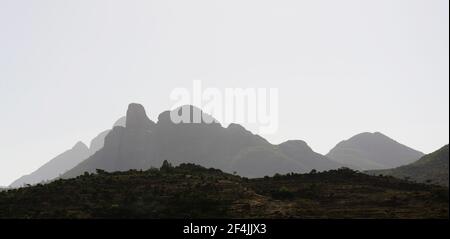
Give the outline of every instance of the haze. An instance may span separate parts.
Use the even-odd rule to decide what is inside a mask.
[[[261,0],[195,1],[172,0],[150,1],[96,1],[92,0],[62,1],[0,0],[0,167],[0,185],[7,185],[17,178],[32,171],[81,140],[87,144],[100,132],[111,127],[115,120],[123,116],[130,101],[144,104],[150,117],[155,121],[158,114],[172,106],[169,96],[171,90],[177,87],[192,88],[192,80],[201,80],[205,87],[277,87],[280,93],[279,129],[277,134],[263,135],[274,144],[290,139],[304,139],[315,151],[325,154],[338,142],[360,132],[379,131],[406,145],[426,153],[436,150],[449,142],[449,8],[447,0],[325,1],[265,1]]]

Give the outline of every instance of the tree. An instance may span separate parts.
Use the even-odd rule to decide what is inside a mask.
[[[100,175],[103,175],[108,173],[104,170],[100,169],[96,169],[96,173]]]
[[[161,170],[166,171],[171,169],[172,168],[174,167],[166,160],[164,160],[162,165],[160,169]]]

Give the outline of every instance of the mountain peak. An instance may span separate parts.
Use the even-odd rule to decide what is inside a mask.
[[[126,116],[126,128],[137,129],[143,129],[148,130],[152,128],[150,127],[153,127],[155,123],[150,120],[147,116],[144,107],[140,104],[134,103],[130,103],[132,104],[129,104]]]
[[[362,170],[391,168],[410,163],[420,158],[424,154],[420,152],[400,143],[389,137],[379,132],[363,132],[352,137],[337,144],[326,156],[338,162],[351,166],[356,169]]]
[[[158,124],[162,124],[161,125],[169,123],[170,124],[187,124],[196,123],[216,125],[220,125],[216,119],[210,115],[206,113],[199,108],[195,106],[191,105],[184,105],[174,109],[170,111],[165,111],[161,113],[158,117]]]
[[[206,113],[201,109],[193,105],[184,105],[177,108],[173,111],[171,112],[176,112],[178,115],[184,119],[189,118],[189,123],[210,123],[214,124],[218,122],[217,120],[210,115]]]
[[[83,141],[79,141],[71,148],[73,149],[77,149],[88,150],[88,149],[87,145],[82,142]]]
[[[301,140],[289,140],[277,145],[283,150],[288,150],[292,151],[293,150],[298,153],[305,154],[315,153],[313,150],[305,141]]]
[[[232,130],[241,131],[250,132],[241,125],[236,123],[235,123],[230,123],[227,128]]]
[[[374,132],[364,132],[357,134],[350,138],[354,138],[369,137],[377,137],[381,136],[383,137],[387,137],[387,136],[378,131]]]
[[[295,147],[299,149],[303,149],[305,150],[312,151],[312,150],[305,141],[301,140],[289,140],[280,144],[280,146],[285,147]]]

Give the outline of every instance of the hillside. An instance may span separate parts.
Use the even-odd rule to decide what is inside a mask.
[[[432,153],[426,155],[421,158],[417,161],[410,164],[392,169],[382,170],[378,170],[368,171],[367,173],[374,175],[386,175],[395,177],[403,179],[406,179],[422,183],[427,183],[441,185],[449,187],[449,145],[447,145]]]
[[[208,169],[191,164],[183,164],[175,168],[165,162],[161,168],[142,171],[134,170],[110,173],[100,170],[95,174],[87,174],[71,179],[62,179],[43,185],[39,185],[0,192],[0,218],[448,218],[448,189],[442,187],[411,183],[390,177],[381,177],[371,176],[346,169],[333,170],[319,173],[297,174],[251,179],[225,173],[215,169]]]
[[[337,162],[358,170],[369,170],[393,168],[411,163],[417,160],[425,154],[408,147],[398,142],[379,132],[372,133],[366,132],[354,136],[347,140],[342,141],[335,146],[326,156],[331,159]]]

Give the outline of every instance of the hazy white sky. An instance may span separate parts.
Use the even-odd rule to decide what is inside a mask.
[[[143,103],[152,119],[173,104],[168,95],[174,87],[192,87],[192,80],[201,80],[205,87],[278,87],[280,92],[280,126],[277,134],[265,136],[274,144],[289,139],[303,139],[316,151],[324,154],[341,140],[364,131],[379,131],[411,147],[429,153],[449,142],[449,0],[344,0],[340,1],[234,0],[213,1],[159,0],[127,1],[99,0],[56,0],[50,1],[0,0],[0,158],[0,185],[7,185],[20,176],[31,172],[58,154],[72,147],[79,139],[86,143],[124,114],[129,102]]]

